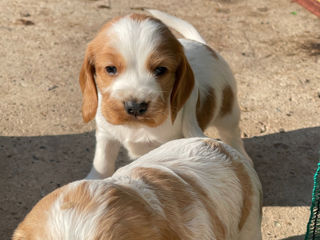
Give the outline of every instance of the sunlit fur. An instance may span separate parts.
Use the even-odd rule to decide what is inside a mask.
[[[18,227],[14,233],[13,240],[142,240],[249,240],[261,240],[261,204],[262,196],[261,187],[258,177],[253,168],[246,158],[227,145],[208,138],[190,138],[171,141],[152,151],[130,164],[116,171],[112,177],[102,180],[84,180],[71,183],[46,196],[35,206]]]
[[[97,126],[96,136],[97,144],[93,167],[87,178],[93,179],[106,177],[112,174],[120,145],[124,146],[128,151],[129,156],[134,159],[142,155],[166,142],[177,138],[203,136],[205,130],[215,126],[218,130],[221,139],[235,148],[247,157],[242,143],[239,126],[240,112],[237,100],[236,84],[231,71],[224,59],[208,46],[193,26],[182,20],[155,10],[149,10],[155,17],[138,14],[131,14],[127,16],[115,18],[106,24],[92,41],[88,45],[79,79],[83,95],[82,113],[83,119],[87,122],[95,118]],[[150,105],[144,115],[136,116],[128,114],[123,106],[126,101],[146,102]],[[173,28],[189,39],[177,39],[170,31],[168,26]],[[115,66],[118,70],[116,74],[110,75],[105,71],[106,66]],[[168,71],[157,77],[154,72],[157,67],[166,67]]]

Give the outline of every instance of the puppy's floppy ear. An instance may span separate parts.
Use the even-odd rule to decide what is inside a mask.
[[[98,99],[96,86],[94,77],[95,73],[95,68],[94,64],[93,53],[89,45],[87,49],[80,73],[79,80],[80,85],[83,97],[82,104],[82,115],[84,122],[88,122],[92,120],[95,116],[97,109],[98,103]]]
[[[192,70],[184,54],[183,52],[180,64],[177,69],[175,75],[175,80],[171,95],[170,104],[171,102],[171,116],[172,124],[173,124],[175,120],[178,113],[183,106],[186,102],[190,95],[193,89],[194,85],[194,75]]]

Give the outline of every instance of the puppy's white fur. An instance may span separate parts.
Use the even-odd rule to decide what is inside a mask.
[[[103,239],[130,240],[145,239],[162,240],[173,239],[189,240],[193,239],[212,240],[261,240],[261,185],[257,175],[250,163],[243,156],[229,146],[217,141],[206,138],[189,138],[171,141],[152,151],[130,164],[116,171],[112,177],[102,180],[82,180],[67,185],[55,191],[44,198],[37,204],[18,227],[12,240],[51,239],[86,240]]]
[[[232,146],[250,159],[245,152],[241,138],[239,125],[240,113],[236,95],[237,91],[233,75],[228,65],[221,56],[208,47],[194,27],[185,21],[156,10],[149,10],[161,22],[151,17],[130,15],[113,21],[105,27],[89,45],[88,49],[92,49],[98,53],[107,48],[117,52],[125,63],[119,64],[125,69],[115,77],[106,85],[100,72],[95,71],[95,81],[104,86],[95,86],[97,90],[97,108],[86,121],[90,120],[95,116],[97,126],[96,135],[96,150],[93,163],[93,167],[87,178],[91,179],[109,177],[114,171],[114,164],[121,144],[127,149],[130,157],[134,159],[170,140],[186,137],[204,136],[203,131],[214,126],[217,127],[220,137],[223,141]],[[157,51],[160,45],[167,40],[164,32],[167,28],[165,24],[177,30],[188,39],[181,39],[176,43],[183,46],[183,56],[191,68],[192,82],[190,94],[185,90],[188,86],[177,90],[185,93],[185,100],[180,100],[185,103],[179,108],[176,117],[172,113],[177,107],[172,105],[172,97],[175,87],[164,91],[156,76],[147,67],[150,56]],[[150,125],[144,123],[137,118],[133,120],[116,123],[108,120],[108,115],[104,109],[107,104],[112,105],[116,101],[120,103],[132,98],[139,102],[149,102],[149,108],[156,112],[143,120],[149,120],[168,115],[165,119],[158,124]],[[106,66],[114,63],[107,60],[103,62],[94,56],[90,60],[84,59],[96,69],[100,66]],[[80,81],[83,85],[84,102],[88,102],[86,93],[87,75],[83,67]],[[198,119],[210,114],[210,118],[201,129]],[[177,62],[181,61],[169,47],[166,53],[172,59],[177,58]],[[163,110],[156,110],[159,99],[163,100],[166,106]],[[179,67],[168,72],[173,76],[171,81],[178,81],[173,77],[177,75]],[[110,97],[115,99],[112,104],[106,102],[106,93]],[[205,105],[208,98],[215,107]],[[223,113],[226,104],[230,106],[227,112]],[[167,91],[172,91],[171,96],[165,97]],[[101,37],[108,39],[102,41]]]

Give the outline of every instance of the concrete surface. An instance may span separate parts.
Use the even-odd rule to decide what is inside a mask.
[[[105,21],[112,17],[133,12],[141,12],[142,7],[161,9],[190,21],[201,33],[211,46],[221,53],[231,65],[239,85],[239,97],[242,110],[242,127],[246,148],[253,159],[264,188],[263,239],[303,239],[309,214],[314,172],[316,168],[320,146],[320,23],[318,18],[290,0],[271,0],[267,1],[249,0],[191,0],[164,0],[160,1],[134,0],[129,1],[119,0],[73,0],[0,0],[0,179],[0,239],[9,239],[16,225],[40,198],[57,187],[74,180],[83,178],[89,170],[94,150],[94,123],[83,124],[80,113],[81,97],[77,79],[86,45]]]

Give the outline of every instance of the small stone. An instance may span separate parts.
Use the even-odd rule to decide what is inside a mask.
[[[268,7],[262,7],[260,8],[256,8],[260,11],[263,12],[267,12],[269,10]]]
[[[21,24],[27,26],[35,25],[35,23],[33,21],[24,19],[19,19],[15,22],[18,24]]]
[[[291,111],[286,114],[288,117],[292,116],[293,112]]]
[[[59,87],[56,85],[53,86],[47,89],[49,90],[47,91],[51,91]]]
[[[29,17],[32,15],[30,13],[26,12],[21,12],[20,15],[22,17]]]
[[[273,145],[275,148],[288,149],[289,149],[289,145],[279,142],[278,143],[274,143]]]
[[[260,133],[265,133],[267,131],[267,127],[264,123],[259,121],[259,125],[261,125],[259,127]]]
[[[145,7],[141,7],[137,6],[139,7],[130,7],[131,10],[135,10],[144,11],[145,9]]]
[[[110,9],[110,6],[106,5],[99,5],[98,8],[103,9]]]
[[[284,133],[285,131],[285,129],[284,128],[280,128],[279,131],[280,133]]]
[[[274,221],[274,225],[277,227],[281,227],[281,225],[278,221]]]

